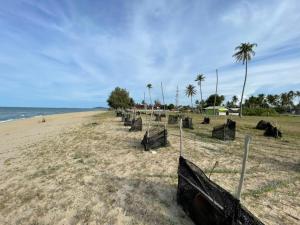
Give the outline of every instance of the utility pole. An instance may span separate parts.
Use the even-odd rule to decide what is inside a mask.
[[[145,91],[144,93],[144,110],[146,110],[146,106],[145,97]]]
[[[216,68],[216,88],[215,92],[214,105],[213,112],[214,110],[214,116],[216,116],[215,110],[216,100],[217,95],[218,81],[218,71]]]
[[[176,110],[178,108],[178,104],[179,92],[178,86],[177,84],[176,95]]]

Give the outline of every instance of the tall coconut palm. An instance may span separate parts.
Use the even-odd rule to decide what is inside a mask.
[[[193,103],[192,99],[193,97],[196,93],[196,91],[195,86],[194,86],[190,84],[186,87],[186,88],[185,92],[187,96],[191,98],[191,106],[193,109]]]
[[[241,63],[245,64],[245,76],[244,81],[241,98],[240,105],[240,117],[242,117],[242,105],[244,93],[247,77],[247,71],[248,61],[250,61],[255,54],[254,47],[258,46],[257,45],[256,43],[251,43],[247,42],[249,43],[242,43],[234,49],[236,51],[233,56],[235,58],[237,62],[243,62]]]
[[[235,94],[232,98],[232,105],[235,106],[236,105],[238,101],[238,98]]]
[[[200,74],[198,75],[197,76],[195,80],[197,82],[198,82],[199,87],[200,91],[200,95],[201,99],[200,98],[201,108],[201,113],[203,108],[203,107],[202,103],[203,105],[202,92],[202,87],[201,85],[203,80],[204,82],[205,78],[204,74]]]
[[[296,91],[296,95],[298,98],[298,105],[300,105],[300,91]]]
[[[152,87],[152,85],[150,82],[149,85],[148,83],[146,87],[148,88],[148,89],[150,101],[151,106],[152,104],[151,91],[150,91]]]

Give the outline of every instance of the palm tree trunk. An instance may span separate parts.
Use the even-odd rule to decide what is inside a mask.
[[[191,106],[193,110],[192,96],[191,97]]]
[[[215,117],[216,115],[215,109],[216,101],[218,87],[218,71],[216,68],[216,88],[215,93],[214,104],[213,108],[214,114]]]
[[[201,102],[200,101],[201,109],[201,115],[203,110],[203,106],[202,103],[203,105],[202,98],[202,93],[201,80],[200,82],[200,88]]]
[[[242,117],[242,105],[244,93],[246,83],[247,77],[247,60],[246,58],[245,73],[245,77],[243,86],[241,98],[240,105],[240,117]]]
[[[152,100],[151,95],[150,88],[148,89],[149,91],[150,104],[152,105]]]

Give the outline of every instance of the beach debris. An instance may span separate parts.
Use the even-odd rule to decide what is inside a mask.
[[[144,150],[147,151],[151,149],[154,149],[167,146],[168,145],[167,134],[167,130],[163,128],[158,128],[151,128],[148,134],[148,131],[146,131],[146,132],[141,143],[144,147]]]
[[[204,119],[202,123],[200,124],[209,124],[210,122],[210,118],[208,117],[204,117]]]
[[[44,123],[46,122],[46,119],[44,118],[42,118],[41,122]]]
[[[142,118],[140,117],[137,118],[132,120],[131,127],[129,130],[130,131],[142,131]]]
[[[153,151],[152,149],[151,153],[153,154],[157,154],[157,151]]]
[[[209,179],[201,169],[191,162],[180,156],[179,160],[178,175],[177,198],[177,203],[181,205],[184,211],[189,215],[196,225],[237,225],[241,224],[254,225],[262,225],[264,224],[242,205],[239,200],[232,195],[227,191]]]
[[[212,133],[212,137],[215,138],[222,140],[234,140],[235,138],[236,126],[236,122],[230,119],[227,119],[227,123],[219,126],[214,127]]]
[[[182,124],[183,128],[194,129],[193,127],[192,118],[190,117],[186,117],[182,120]]]
[[[168,118],[168,124],[177,124],[179,119],[179,115],[169,115]]]

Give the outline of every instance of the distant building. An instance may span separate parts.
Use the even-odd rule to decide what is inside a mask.
[[[226,115],[239,115],[239,113],[240,109],[238,108],[227,108],[223,106],[216,106],[215,109],[216,116],[217,115],[221,116]],[[213,106],[209,106],[209,107],[204,108],[206,114],[209,115],[214,115],[214,108]]]
[[[240,108],[229,108],[228,111],[228,115],[237,115],[238,117],[240,110]]]
[[[215,114],[220,116],[223,115],[227,115],[228,109],[226,107],[220,106],[215,106]],[[204,108],[206,114],[209,115],[214,115],[214,108],[213,106],[209,106],[209,107]]]

